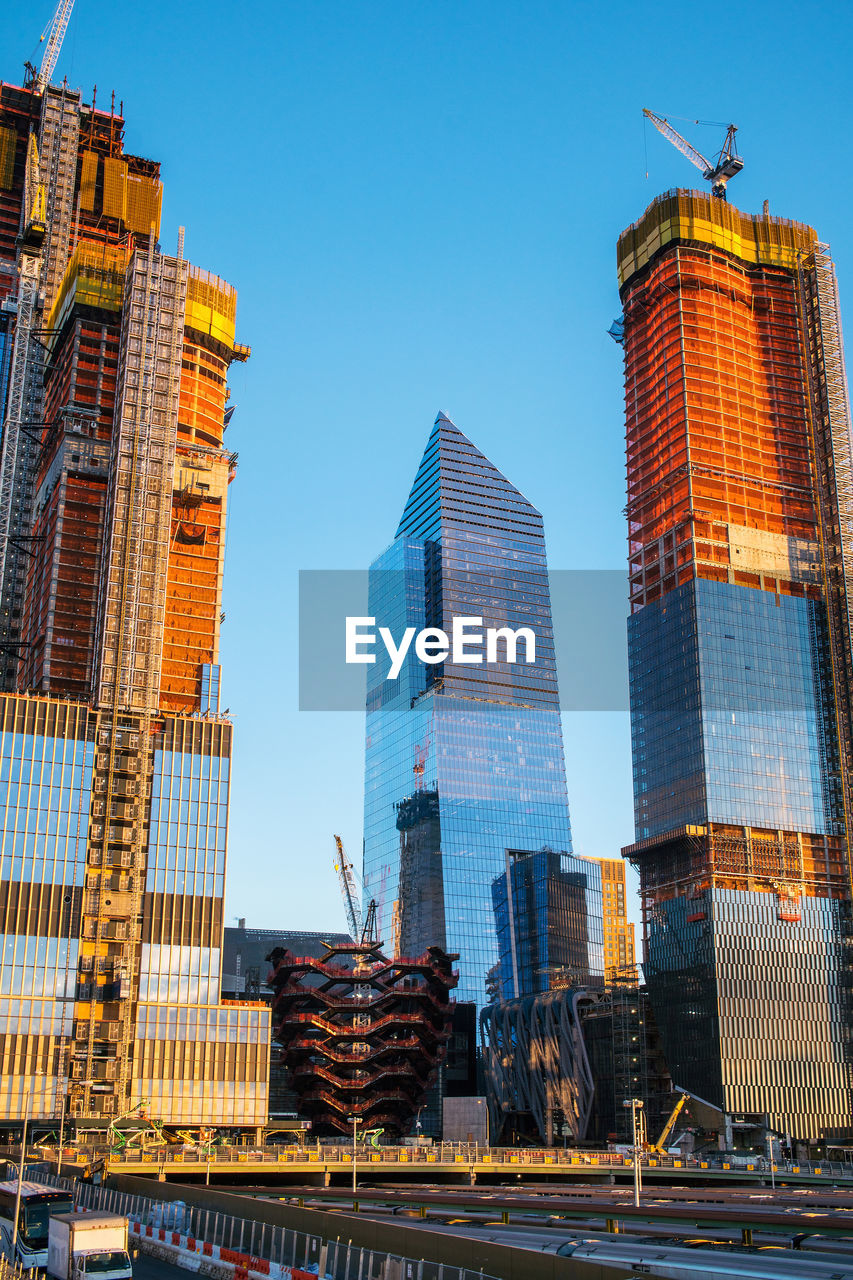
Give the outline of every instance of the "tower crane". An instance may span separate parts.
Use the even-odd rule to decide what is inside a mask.
[[[40,66],[38,70],[28,61],[25,65],[30,77],[28,87],[43,91],[49,84],[56,66],[70,20],[75,0],[59,0],[51,20],[45,28],[39,40],[45,47]]]
[[[362,932],[362,913],[359,895],[356,883],[353,865],[347,860],[340,835],[335,835],[336,856],[334,864],[339,880],[344,906],[351,935],[354,941],[358,942]]]
[[[725,201],[727,182],[743,169],[743,159],[737,154],[735,138],[737,127],[733,124],[728,125],[726,137],[715,162],[710,161],[677,132],[667,120],[644,108],[643,113],[653,124],[658,131],[666,138],[697,168],[701,171],[704,178],[711,182],[712,195]]]
[[[334,864],[338,877],[351,936],[355,942],[364,945],[378,941],[377,927],[379,905],[375,899],[371,899],[363,912],[352,863],[347,860],[341,837],[335,834],[336,855]]]

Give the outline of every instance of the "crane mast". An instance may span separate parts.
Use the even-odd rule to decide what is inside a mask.
[[[726,187],[729,180],[743,169],[743,159],[736,153],[736,139],[737,127],[733,124],[729,124],[725,139],[716,161],[711,162],[669,124],[667,120],[644,108],[643,113],[652,123],[658,131],[700,171],[705,179],[711,182],[712,195],[720,199],[726,200]]]
[[[334,864],[338,877],[350,932],[354,941],[358,942],[362,933],[362,912],[352,864],[347,860],[340,835],[335,835],[336,856]]]

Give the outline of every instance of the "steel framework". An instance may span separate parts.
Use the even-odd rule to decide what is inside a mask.
[[[586,991],[568,988],[489,1005],[479,1015],[491,1130],[495,1142],[512,1117],[530,1117],[539,1137],[551,1146],[557,1113],[575,1141],[584,1140],[592,1111],[594,1081],[581,1027],[580,1006],[586,998]]]
[[[407,1132],[444,1056],[450,1031],[452,1010],[449,993],[459,980],[451,965],[456,958],[433,946],[422,957],[386,959],[377,941],[329,946],[324,960],[296,956],[278,947],[267,958],[274,967],[267,981],[275,992],[273,1011],[274,1034],[284,1050],[283,1060],[300,1100],[300,1112],[313,1120],[316,1131],[352,1133],[352,1118],[357,1116],[359,1127],[381,1127],[393,1133]]]

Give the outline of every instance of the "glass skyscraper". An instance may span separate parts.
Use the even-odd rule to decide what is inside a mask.
[[[625,853],[639,868],[644,914],[644,968],[673,1081],[724,1110],[807,1141],[840,1135],[851,1128],[850,843],[853,785],[850,593],[853,515],[850,424],[835,276],[830,257],[811,228],[778,217],[748,215],[700,191],[674,191],[658,198],[619,239],[618,262],[624,320],[631,612],[628,628],[636,841]]]
[[[416,954],[432,944],[460,954],[457,1002],[485,1003],[487,978],[499,961],[491,886],[506,866],[506,849],[533,852],[547,847],[571,854],[571,840],[542,516],[444,414],[438,414],[392,545],[370,567],[369,613],[398,640],[405,628],[439,628],[450,635],[454,618],[481,618],[483,628],[532,628],[536,638],[535,663],[523,662],[523,642],[514,656],[499,647],[500,662],[474,664],[421,662],[410,649],[397,680],[388,680],[389,662],[380,645],[375,665],[368,667],[366,746],[364,883],[366,896],[378,900],[381,935],[397,952]]]
[[[604,928],[600,864],[545,847],[534,853],[506,850],[506,869],[492,884],[492,896],[499,950],[498,991],[503,1001],[536,994],[557,986],[579,987],[602,984]]]

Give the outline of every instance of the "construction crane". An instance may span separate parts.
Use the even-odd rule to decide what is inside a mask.
[[[415,745],[414,752],[415,759],[412,771],[415,776],[415,787],[417,791],[423,789],[425,767],[429,752],[431,735],[428,731],[423,742]]]
[[[658,131],[666,138],[693,164],[701,171],[704,178],[711,182],[712,195],[725,201],[727,182],[743,169],[743,160],[737,153],[735,147],[735,136],[738,128],[733,124],[728,125],[726,137],[716,161],[712,163],[676,131],[667,120],[644,108],[643,113],[653,124]]]
[[[354,941],[359,941],[362,933],[362,910],[353,867],[346,857],[341,837],[335,834],[336,855],[334,865],[339,881],[347,919],[351,935]]]
[[[689,1094],[682,1091],[679,1096],[656,1142],[652,1144],[650,1150],[659,1154],[665,1154],[665,1146],[680,1114],[689,1100]]]
[[[43,90],[49,85],[58,60],[61,49],[68,27],[75,0],[59,0],[51,21],[43,32],[39,43],[46,43],[40,67],[34,78],[34,88]]]
[[[365,945],[378,942],[377,929],[377,913],[378,905],[375,899],[371,899],[368,905],[360,940],[361,945]]]

